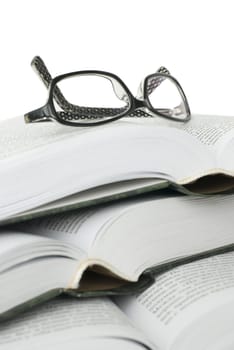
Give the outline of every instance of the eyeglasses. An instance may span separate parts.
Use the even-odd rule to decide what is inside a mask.
[[[117,120],[124,117],[161,117],[180,122],[185,122],[191,119],[190,110],[187,99],[182,88],[177,80],[171,76],[168,70],[164,67],[160,67],[157,72],[147,76],[141,83],[135,98],[123,81],[117,76],[109,72],[94,70],[86,70],[68,73],[52,78],[42,59],[37,55],[33,60],[31,64],[45,85],[48,89],[49,95],[47,103],[42,107],[32,111],[24,115],[26,123],[43,122],[56,121],[65,125],[72,126],[94,126],[103,124]]]

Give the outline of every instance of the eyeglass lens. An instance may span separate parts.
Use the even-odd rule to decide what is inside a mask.
[[[59,106],[54,99],[54,106],[58,116],[63,119],[70,121],[68,122],[79,123],[100,122],[100,119],[112,119],[121,115],[126,112],[130,105],[130,100],[128,95],[123,86],[119,82],[119,81],[111,77],[103,75],[87,74],[80,75],[75,75],[61,80],[55,85],[54,89],[56,89],[56,85],[62,91],[65,99],[64,104]]]
[[[169,118],[174,118],[183,120],[187,117],[186,107],[180,90],[174,81],[169,77],[155,75],[149,78],[146,83],[146,92],[148,96],[149,101],[154,111],[159,113]]]

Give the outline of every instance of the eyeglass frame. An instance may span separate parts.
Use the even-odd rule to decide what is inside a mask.
[[[24,115],[26,123],[56,121],[64,125],[82,127],[97,126],[116,121],[128,115],[132,117],[135,112],[139,109],[145,108],[151,113],[145,112],[142,113],[151,117],[157,116],[168,119],[172,121],[186,122],[191,119],[191,114],[187,98],[179,82],[163,67],[161,67],[169,73],[156,72],[145,77],[141,83],[142,91],[141,90],[142,96],[139,98],[134,96],[124,82],[116,75],[109,72],[98,70],[86,70],[76,71],[56,76],[57,77],[52,78],[48,84],[48,99],[45,105]],[[77,122],[70,122],[58,117],[58,110],[57,112],[54,105],[55,93],[55,88],[57,88],[58,92],[61,96],[56,98],[58,100],[63,98],[66,101],[56,84],[64,79],[84,75],[98,75],[117,80],[116,81],[120,84],[127,94],[129,101],[128,107],[122,114],[111,117],[105,120],[100,120],[96,122],[81,123]],[[147,90],[147,81],[151,78],[158,78],[164,79],[170,79],[176,86],[179,92],[186,111],[186,118],[182,119],[181,118],[171,117],[159,112],[160,109],[155,110],[150,102]],[[73,105],[69,103],[68,104],[75,107],[89,110],[90,109],[98,109],[102,110],[104,108],[88,107],[82,107]],[[34,60],[38,58],[44,64],[40,57],[35,57]],[[65,110],[61,105],[59,102],[61,108],[65,111]],[[50,75],[45,65],[44,67]],[[39,76],[43,79],[42,74]],[[99,118],[106,118],[103,116]]]

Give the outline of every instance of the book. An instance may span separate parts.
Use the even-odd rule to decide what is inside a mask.
[[[0,230],[0,269],[1,279],[0,302],[0,320],[8,318],[37,304],[63,293],[78,298],[105,295],[118,295],[131,294],[144,290],[153,283],[153,274],[165,271],[180,264],[185,264],[197,259],[219,253],[234,250],[233,213],[234,195],[198,196],[191,196],[171,194],[167,196],[151,196],[90,208],[36,219],[4,227]]]
[[[0,345],[2,350],[11,350],[16,348],[20,350],[33,350],[43,346],[44,350],[65,348],[87,350],[123,349],[130,350],[187,350],[208,349],[223,350],[233,349],[234,341],[233,325],[234,321],[234,252],[229,252],[182,265],[154,277],[154,282],[152,286],[142,293],[133,296],[88,298],[82,300],[60,297],[11,320],[0,324]]]
[[[180,190],[199,193],[216,193],[233,189],[234,164],[232,160],[234,119],[230,117],[221,117],[192,115],[191,121],[184,123],[166,120],[163,118],[147,118],[127,117],[115,122],[100,126],[85,128],[69,127],[55,123],[25,124],[23,116],[2,122],[0,129],[0,222],[3,224],[12,220],[23,220],[36,216],[40,216],[70,209],[77,208],[164,188],[171,185]]]

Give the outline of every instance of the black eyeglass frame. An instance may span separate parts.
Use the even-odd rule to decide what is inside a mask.
[[[124,82],[115,74],[109,72],[98,70],[82,70],[59,75],[52,79],[49,85],[48,90],[49,96],[46,104],[42,107],[32,111],[24,115],[26,123],[43,122],[53,121],[54,120],[64,125],[70,126],[85,127],[102,125],[108,123],[118,120],[133,113],[138,109],[146,108],[151,114],[174,121],[185,122],[189,121],[191,118],[191,114],[187,98],[180,84],[172,75],[158,72],[146,76],[143,82],[143,89],[142,100],[134,96]],[[123,88],[128,96],[129,102],[128,108],[125,109],[123,113],[121,113],[116,116],[112,116],[107,119],[101,119],[106,117],[102,116],[97,122],[78,123],[80,122],[70,122],[59,117],[54,104],[54,90],[57,83],[64,79],[83,75],[97,75],[111,78],[116,80]],[[149,95],[147,91],[147,84],[148,80],[154,78],[170,79],[175,84],[178,89],[185,107],[186,113],[186,117],[183,119],[169,116],[160,112],[160,109],[154,109],[149,99]],[[85,107],[88,112],[89,107]],[[90,118],[82,118],[86,120]]]

